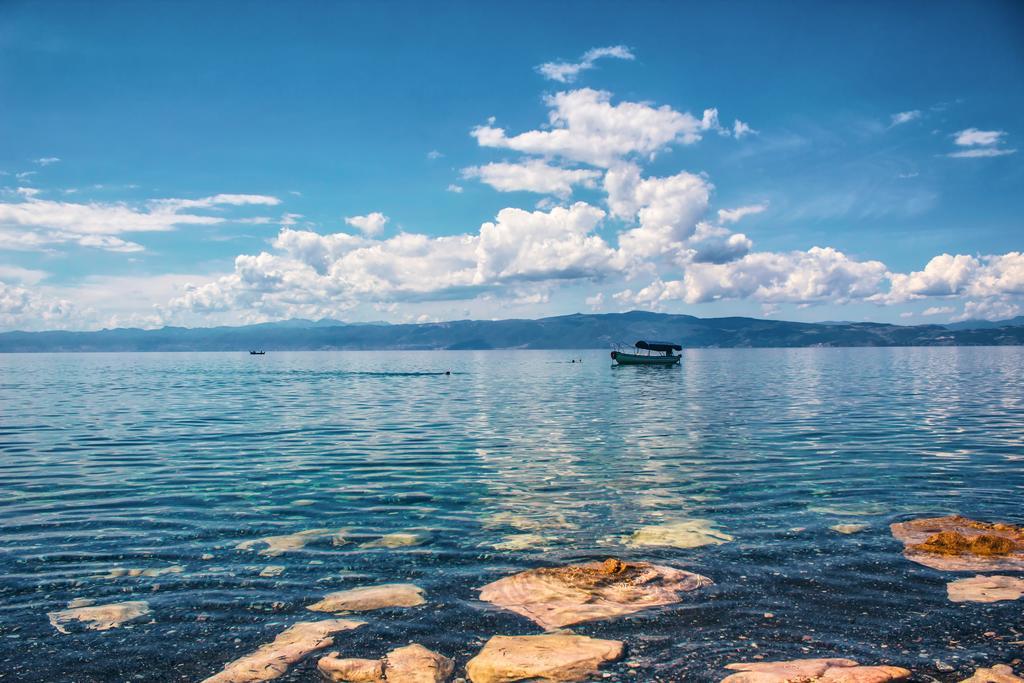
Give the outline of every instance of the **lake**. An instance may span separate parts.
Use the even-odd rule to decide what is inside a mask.
[[[366,352],[82,354],[0,354],[0,679],[32,681],[197,681],[298,621],[328,617],[305,609],[329,592],[381,582],[413,582],[427,592],[424,606],[363,613],[367,626],[338,635],[335,647],[347,656],[374,657],[413,640],[455,659],[458,673],[489,636],[540,633],[541,629],[523,617],[478,600],[480,586],[524,569],[611,557],[654,562],[705,574],[716,582],[673,605],[573,627],[576,633],[625,641],[626,657],[604,669],[612,680],[719,681],[729,661],[844,656],[869,664],[892,663],[941,681],[959,681],[975,668],[1024,656],[1024,602],[951,603],[945,583],[973,574],[940,572],[905,560],[888,527],[894,521],[956,513],[988,521],[1024,522],[1024,347],[997,348],[721,349],[685,350],[681,368],[611,367],[607,351]],[[54,629],[46,615],[82,598],[98,602],[147,601],[151,614],[112,630]],[[719,532],[719,542],[693,548],[630,545],[635,530],[702,519]],[[304,545],[271,557],[235,547],[243,542],[317,529]],[[281,680],[317,680],[315,654],[298,663]]]

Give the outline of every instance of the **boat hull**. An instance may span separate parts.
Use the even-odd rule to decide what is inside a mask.
[[[639,355],[613,351],[611,354],[612,359],[618,364],[623,365],[648,365],[669,366],[679,364],[682,357],[677,355],[669,356]]]

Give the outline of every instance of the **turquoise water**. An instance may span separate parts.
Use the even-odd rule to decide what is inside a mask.
[[[1024,349],[1017,348],[689,350],[679,368],[611,367],[606,351],[411,352],[357,353],[0,355],[0,678],[29,681],[199,681],[299,620],[326,617],[304,609],[328,592],[376,582],[412,581],[427,590],[427,606],[367,613],[368,626],[340,635],[336,647],[349,656],[376,656],[413,640],[465,663],[490,635],[539,633],[530,621],[476,600],[477,587],[530,567],[613,556],[668,564],[706,574],[717,584],[673,606],[574,628],[578,633],[625,640],[628,656],[607,668],[612,679],[718,681],[727,661],[833,655],[902,665],[941,681],[959,680],[975,666],[1024,656],[1023,602],[953,604],[946,599],[945,582],[968,575],[939,572],[904,560],[887,527],[894,521],[956,512],[983,519],[1024,523]],[[118,629],[58,634],[46,617],[78,597],[103,602],[146,600],[153,614]],[[710,520],[734,541],[700,548],[628,547],[621,540],[640,527],[692,519]],[[274,558],[234,548],[242,541],[318,528],[347,531],[340,547],[326,535]],[[181,573],[103,579],[114,568],[158,569],[178,565]],[[494,548],[523,532],[544,536],[546,548]],[[373,547],[382,534],[411,533],[417,546]],[[316,680],[314,656],[281,680]],[[845,536],[829,529],[835,524],[865,524],[863,531]],[[267,564],[284,567],[279,576],[259,576]]]

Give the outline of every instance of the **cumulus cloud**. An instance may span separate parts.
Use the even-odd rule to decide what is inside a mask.
[[[341,233],[322,235],[308,231],[282,229],[273,245],[275,251],[236,257],[234,271],[212,282],[187,288],[185,292],[171,301],[169,310],[205,313],[245,308],[264,316],[331,315],[362,302],[419,301],[470,298],[502,285],[596,278],[615,270],[615,250],[593,233],[605,215],[604,211],[580,201],[571,206],[533,212],[514,208],[502,209],[493,221],[483,223],[477,233],[437,237],[404,232],[385,240]]]
[[[616,165],[606,173],[604,184],[609,208],[614,216],[639,223],[637,227],[620,234],[619,246],[628,258],[647,258],[676,251],[682,248],[682,243],[694,233],[699,219],[706,212],[713,187],[704,176],[683,172],[672,176],[642,178],[640,168],[632,163]]]
[[[549,109],[549,127],[510,136],[492,123],[474,128],[471,133],[480,146],[509,149],[529,154],[558,157],[605,168],[630,155],[649,157],[672,143],[691,144],[698,142],[706,132],[721,130],[716,109],[707,109],[700,119],[688,113],[681,113],[665,105],[657,107],[644,103],[626,102],[612,105],[610,92],[585,88],[547,96],[545,101]]]
[[[458,194],[461,194],[465,189],[461,186],[453,183],[448,185],[446,191]]]
[[[57,157],[42,157],[34,160],[34,163],[41,166],[47,166],[58,163],[62,160]]]
[[[197,199],[160,199],[152,201],[142,207],[132,206],[126,203],[77,203],[39,199],[36,192],[22,192],[23,201],[0,204],[0,246],[10,249],[29,250],[45,249],[55,244],[70,243],[112,251],[130,252],[143,250],[141,246],[116,236],[125,233],[170,231],[181,225],[211,225],[226,222],[222,216],[182,212],[188,209],[217,209],[225,205],[237,206],[252,204],[268,206],[280,203],[276,198],[259,195],[243,195],[223,194]]]
[[[48,297],[31,288],[0,281],[0,329],[51,329],[65,326],[74,312],[74,306],[70,301]]]
[[[1004,254],[979,256],[942,254],[931,259],[922,270],[904,274],[892,273],[890,291],[875,298],[884,303],[897,303],[928,298],[968,299],[964,313],[956,319],[1010,317],[1024,299],[1024,252],[1009,252]]]
[[[919,119],[923,113],[919,110],[911,110],[909,111],[899,112],[891,116],[891,122],[890,127],[892,127],[907,123]]]
[[[388,222],[389,218],[380,212],[373,212],[366,215],[346,217],[345,222],[361,231],[366,235],[372,236],[380,233]]]
[[[537,71],[547,79],[563,83],[569,83],[574,81],[582,71],[594,68],[596,60],[603,58],[612,58],[624,60],[634,60],[635,56],[628,47],[621,45],[589,49],[578,62],[548,62],[537,67]]]
[[[578,184],[592,189],[602,174],[598,171],[586,169],[572,169],[553,166],[540,159],[529,159],[520,163],[501,162],[465,168],[462,172],[463,179],[477,179],[501,192],[526,191],[544,194],[552,194],[564,198],[571,195],[573,186]]]

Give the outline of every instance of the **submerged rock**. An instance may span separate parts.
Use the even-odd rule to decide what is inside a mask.
[[[727,664],[725,669],[741,672],[724,677],[721,683],[836,683],[882,683],[907,680],[911,674],[910,670],[893,666],[861,666],[855,660],[836,658],[810,659],[772,662],[744,662]]]
[[[990,668],[980,668],[975,671],[974,675],[967,679],[965,679],[960,683],[1024,683],[1024,678],[1015,675],[1011,667],[1003,664],[997,664]]]
[[[203,683],[248,683],[276,679],[285,673],[290,665],[302,659],[310,653],[333,644],[332,634],[340,631],[349,630],[362,626],[365,622],[342,619],[331,619],[311,622],[299,622],[282,632],[272,642],[262,646],[254,652],[240,658],[226,665],[224,670],[206,679]]]
[[[734,540],[734,537],[715,528],[714,523],[709,520],[699,519],[688,520],[642,527],[636,531],[625,541],[626,545],[633,547],[656,546],[665,546],[679,548],[694,548],[712,544],[719,545]]]
[[[573,624],[625,615],[658,606],[676,603],[681,600],[680,593],[694,590],[714,583],[706,577],[674,568],[642,562],[630,563],[611,558],[605,561],[560,567],[532,569],[492,582],[481,590],[480,599],[525,616],[547,630]]]
[[[850,523],[848,524],[838,524],[828,527],[833,531],[843,534],[851,534],[858,533],[867,529],[868,524]]]
[[[454,661],[417,644],[412,644],[390,651],[384,660],[384,672],[386,680],[390,683],[443,683],[449,679],[454,670]]]
[[[333,652],[319,659],[317,666],[318,670],[324,678],[330,681],[349,683],[381,683],[385,682],[383,659],[340,658],[338,652]]]
[[[565,633],[553,633],[533,636],[494,636],[485,645],[478,655],[467,663],[467,673],[472,683],[512,683],[518,681],[583,681],[598,673],[599,666],[606,662],[617,660],[622,656],[623,642],[598,639]]]
[[[502,541],[493,545],[493,549],[511,551],[526,550],[534,548],[544,548],[549,546],[553,539],[538,534],[528,533],[523,534],[514,534],[505,536]]]
[[[167,574],[175,574],[184,572],[184,567],[180,565],[173,565],[168,567],[143,569],[133,568],[131,569],[119,567],[112,568],[109,573],[100,577],[106,579],[112,579],[124,577],[158,577]]]
[[[64,627],[73,622],[81,622],[90,630],[105,631],[142,617],[150,613],[148,603],[144,601],[129,601],[102,605],[92,605],[71,607],[67,609],[48,613],[50,624],[61,633],[67,634],[71,633]],[[68,605],[81,605],[82,601],[73,601]]]
[[[260,571],[259,576],[267,578],[280,576],[285,570],[285,566],[275,565],[268,565]]]
[[[414,584],[384,584],[380,585],[360,587],[344,591],[330,593],[321,600],[307,607],[310,610],[324,612],[364,611],[394,607],[413,607],[424,603],[423,590]]]
[[[1024,570],[1024,528],[1009,524],[980,522],[956,515],[943,517],[925,518],[892,524],[890,528],[894,537],[904,543],[904,556],[911,561],[939,570],[958,571]]]
[[[260,555],[268,557],[276,557],[286,552],[301,549],[310,541],[331,534],[329,529],[312,529],[286,535],[270,536],[258,539],[243,541],[234,547],[239,550],[252,550],[258,545],[265,544],[266,548],[259,551]]]
[[[397,533],[387,534],[374,541],[371,541],[360,544],[360,548],[370,549],[377,548],[396,548],[418,546],[425,542],[429,537],[419,534],[403,532]]]
[[[454,661],[417,644],[413,644],[393,650],[380,660],[364,659],[340,658],[336,652],[321,658],[318,663],[318,669],[324,677],[331,681],[351,683],[380,683],[384,681],[391,683],[443,683],[449,679],[454,670]]]
[[[954,602],[981,602],[985,603],[1014,600],[1021,598],[1024,594],[1024,579],[999,575],[987,576],[977,575],[972,578],[961,579],[947,584],[948,599]]]
[[[532,516],[505,511],[493,514],[483,519],[483,526],[488,529],[503,527],[510,527],[520,531],[567,530],[578,529],[577,525],[571,522],[561,513],[545,513]]]

